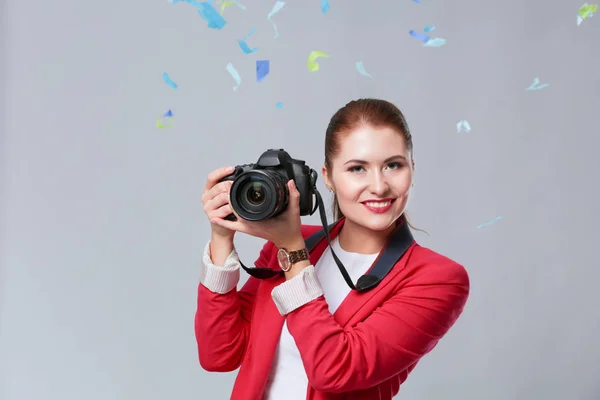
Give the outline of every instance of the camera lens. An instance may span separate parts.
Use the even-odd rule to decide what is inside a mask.
[[[241,191],[246,193],[246,198],[250,204],[254,205],[258,205],[262,204],[265,200],[266,195],[264,187],[261,182],[250,182],[246,185],[249,186]]]
[[[285,179],[281,175],[274,171],[253,169],[242,174],[234,181],[230,193],[231,205],[235,212],[242,218],[249,221],[255,221],[262,220],[276,216],[284,210],[287,205],[288,199],[288,192]]]

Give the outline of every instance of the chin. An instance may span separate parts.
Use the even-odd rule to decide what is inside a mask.
[[[364,218],[360,221],[356,221],[361,225],[370,230],[378,232],[389,230],[390,228],[394,226],[396,221],[399,216],[397,217],[391,217],[383,218],[379,217],[371,218]]]

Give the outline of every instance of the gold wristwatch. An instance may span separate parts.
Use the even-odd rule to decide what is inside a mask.
[[[277,254],[277,257],[280,268],[285,272],[289,271],[291,269],[292,265],[301,261],[309,260],[309,252],[307,248],[295,251],[288,251],[284,248],[280,248]]]

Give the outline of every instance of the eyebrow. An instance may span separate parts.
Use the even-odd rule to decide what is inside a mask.
[[[406,157],[405,157],[401,155],[395,155],[384,160],[384,163],[386,163],[399,159],[406,161]],[[350,163],[363,164],[363,165],[368,164],[368,162],[364,160],[356,159],[352,159],[343,164],[345,165]]]

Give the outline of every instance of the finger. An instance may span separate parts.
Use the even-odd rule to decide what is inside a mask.
[[[214,211],[229,203],[229,194],[225,192],[218,195],[212,199],[207,201],[204,206],[204,210],[207,216],[211,217]]]
[[[229,221],[222,218],[216,217],[214,217],[210,219],[211,223],[222,227],[229,230],[234,231],[245,233],[244,225],[242,224],[238,221]]]
[[[209,217],[210,218],[222,218],[222,219],[233,213],[233,211],[230,205],[231,204],[226,204],[215,210],[214,211]]]
[[[207,191],[211,189],[220,179],[232,173],[235,169],[234,167],[229,166],[227,167],[220,168],[216,170],[215,170],[210,173],[209,174],[207,178],[204,190]]]
[[[288,189],[290,193],[290,196],[294,198],[299,198],[300,196],[299,192],[296,186],[295,187],[295,183],[293,180],[289,180],[291,181],[288,181]]]
[[[217,196],[222,193],[229,193],[232,185],[234,183],[231,181],[224,181],[226,182],[221,182],[214,185],[205,195],[205,201],[209,201]]]

